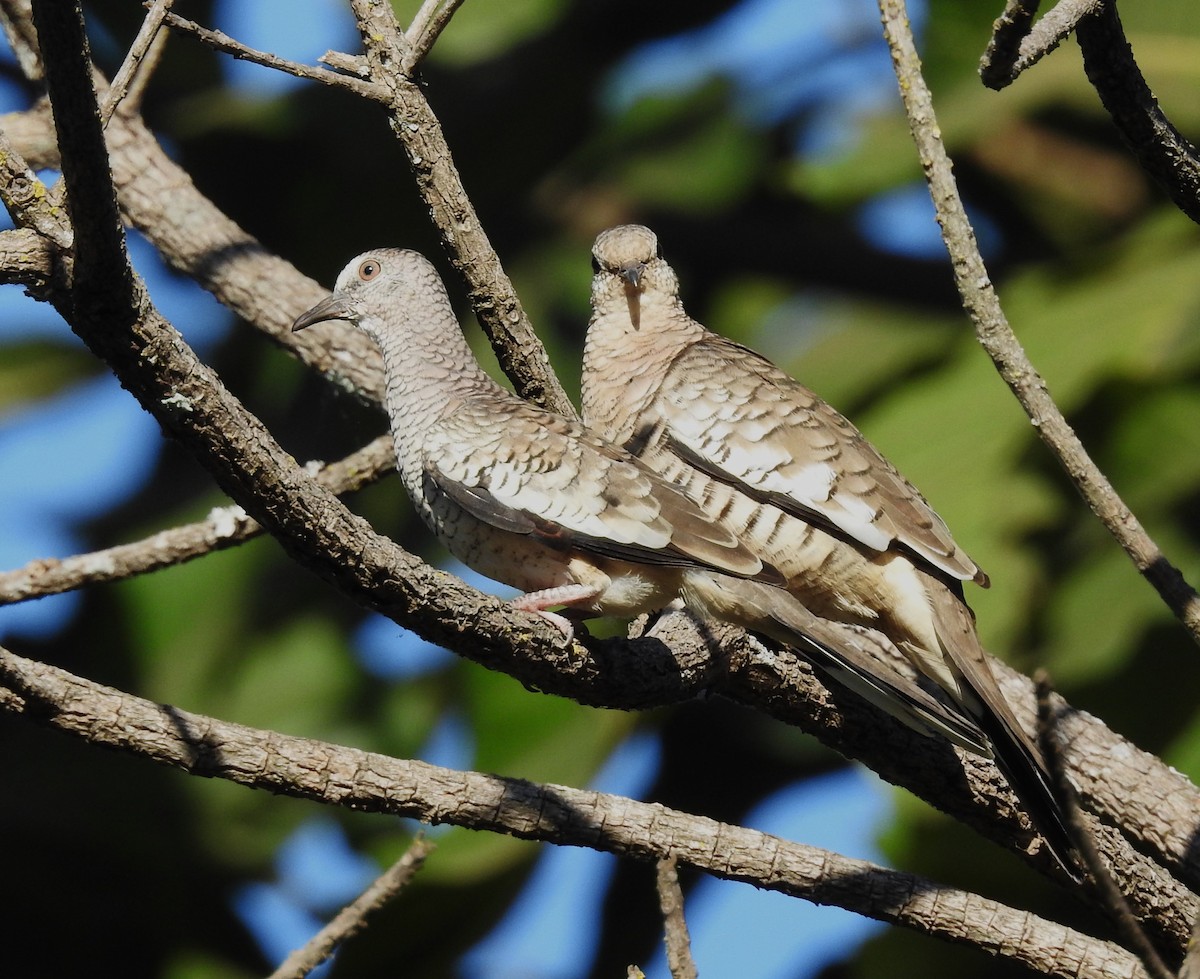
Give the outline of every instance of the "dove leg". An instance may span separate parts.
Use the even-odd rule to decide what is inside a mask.
[[[561,605],[572,605],[595,598],[601,590],[598,586],[579,584],[570,584],[528,593],[516,597],[509,602],[515,609],[531,612],[542,616],[554,624],[565,636],[569,643],[574,637],[574,626],[567,618],[547,610],[550,606]]]

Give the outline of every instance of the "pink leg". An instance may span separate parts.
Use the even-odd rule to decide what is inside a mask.
[[[542,616],[554,624],[564,635],[568,643],[574,638],[574,628],[571,622],[563,616],[547,611],[548,606],[561,605],[573,605],[593,598],[599,593],[599,589],[593,586],[573,584],[523,594],[509,601],[515,609],[531,612]]]

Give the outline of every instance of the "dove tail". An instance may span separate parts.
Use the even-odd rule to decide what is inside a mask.
[[[1041,752],[1022,731],[1014,730],[1005,717],[985,707],[978,719],[980,725],[991,741],[996,763],[1025,809],[1035,829],[1042,835],[1052,854],[1065,872],[1077,883],[1082,880],[1077,853],[1052,786],[1051,776]]]
[[[945,588],[931,594],[935,625],[939,640],[961,681],[964,709],[969,712],[990,741],[996,764],[1021,802],[1034,827],[1042,836],[1062,869],[1076,882],[1081,881],[1080,866],[1066,823],[1065,816],[1057,801],[1046,761],[1036,742],[1021,727],[998,685],[975,631],[972,613],[962,600]]]
[[[821,673],[922,735],[940,734],[964,749],[990,757],[991,753],[988,739],[971,718],[933,696],[916,682],[870,652],[871,639],[815,615],[788,591],[764,583],[702,572],[690,572],[685,579],[685,601],[696,612],[733,623],[791,646]]]

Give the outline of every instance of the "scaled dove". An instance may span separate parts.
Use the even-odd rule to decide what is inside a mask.
[[[1017,722],[993,676],[962,592],[961,581],[988,582],[983,572],[956,544],[945,524],[915,488],[836,410],[757,353],[707,330],[684,311],[674,270],[662,259],[657,236],[646,227],[625,224],[599,234],[593,252],[592,316],[586,341],[582,382],[583,420],[588,427],[627,449],[689,493],[716,521],[732,530],[763,560],[783,572],[794,595],[816,615],[880,630],[986,734],[997,762],[1064,869],[1077,878],[1070,843],[1041,752]]]
[[[499,386],[480,368],[463,336],[438,272],[420,253],[380,248],[355,257],[339,275],[334,293],[296,319],[294,331],[334,318],[347,321],[372,338],[384,356],[386,399],[401,478],[420,516],[451,553],[478,572],[524,591],[514,606],[549,618],[571,638],[571,622],[547,609],[562,605],[586,613],[629,617],[666,606],[678,597],[700,615],[723,619],[796,646],[816,664],[875,703],[903,704],[899,714],[940,729],[963,744],[982,743],[981,732],[901,673],[879,665],[834,626],[821,622],[781,587],[782,577],[741,543],[733,531],[710,519],[687,495],[625,451],[592,434],[575,421],[531,405]]]

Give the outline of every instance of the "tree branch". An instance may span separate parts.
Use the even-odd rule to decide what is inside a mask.
[[[1145,976],[1134,956],[1117,946],[967,892],[765,834],[651,804],[601,793],[471,772],[461,772],[269,731],[261,731],[133,697],[0,649],[0,682],[17,696],[0,699],[0,706],[95,744],[105,745],[198,775],[226,779],[249,787],[345,807],[595,849],[644,860],[674,858],[722,878],[739,880],[819,903],[831,904],[943,939],[973,945],[1053,977]]]
[[[33,230],[65,252],[73,246],[73,237],[65,221],[65,215],[44,206],[48,191],[10,141],[4,129],[0,126],[0,197],[15,225]]]
[[[18,228],[0,232],[0,284],[17,284],[36,288],[43,287],[55,273],[55,268],[59,252],[45,237],[31,228]]]
[[[75,236],[71,301],[78,307],[87,307],[89,319],[107,320],[116,331],[135,314],[133,274],[126,252],[124,231],[111,178],[95,91],[92,86],[90,53],[79,2],[67,4],[57,0],[33,0],[32,13],[43,55],[46,84],[54,118],[64,183],[68,190],[66,203]]]
[[[1081,19],[1076,27],[1076,35],[1083,55],[1085,72],[1125,142],[1141,166],[1163,189],[1177,207],[1193,221],[1200,223],[1200,159],[1195,146],[1178,131],[1162,111],[1139,69],[1123,31],[1115,0],[1103,0],[1092,15]]]
[[[303,946],[290,954],[267,979],[302,979],[333,954],[336,948],[365,929],[373,915],[394,898],[409,884],[428,856],[437,847],[419,834],[404,854],[357,898],[343,909]]]
[[[1079,807],[1078,799],[1067,776],[1056,734],[1057,716],[1051,703],[1052,689],[1048,674],[1040,669],[1036,677],[1038,712],[1038,741],[1050,770],[1056,800],[1065,815],[1071,841],[1082,857],[1091,879],[1089,884],[1098,891],[1100,903],[1124,940],[1126,946],[1136,953],[1151,979],[1174,979],[1173,975],[1132,913],[1128,904],[1104,863],[1094,838]]]
[[[577,413],[550,366],[547,353],[533,329],[467,195],[436,116],[418,85],[401,68],[414,54],[403,34],[390,5],[382,0],[351,0],[373,78],[392,92],[392,129],[404,148],[417,183],[452,262],[467,283],[471,303],[497,355],[500,365],[520,395],[542,406],[573,418]]]
[[[980,64],[981,80],[988,87],[999,91],[1013,82],[1022,72],[1031,67],[1056,48],[1076,27],[1080,19],[1093,13],[1105,0],[1061,0],[1034,24],[1033,20],[1038,6],[1037,0],[1008,0],[1004,13],[995,23],[992,36]]]
[[[664,939],[669,969],[672,979],[697,979],[697,969],[691,952],[690,939],[684,913],[683,893],[679,881],[675,858],[665,858],[658,861],[656,867],[656,883],[660,909],[664,924]]]
[[[180,33],[194,37],[213,49],[238,59],[274,69],[297,77],[348,90],[356,95],[386,104],[390,103],[391,97],[386,87],[357,77],[312,67],[257,50],[245,45],[221,31],[207,28],[171,12],[165,19],[167,26]]]
[[[1200,597],[1162,553],[1092,459],[1054,402],[1045,385],[1014,334],[1000,306],[961,201],[935,117],[929,90],[923,79],[903,0],[878,0],[906,113],[930,190],[963,305],[973,321],[979,341],[1033,423],[1040,437],[1063,467],[1077,490],[1195,640],[1200,644]]]
[[[415,15],[406,36],[410,43],[409,52],[401,63],[401,73],[407,77],[411,77],[414,70],[423,60],[451,19],[463,0],[426,0]]]
[[[61,559],[38,559],[12,571],[0,573],[0,606],[29,600],[101,583],[125,579],[187,562],[261,535],[264,528],[237,505],[216,509],[204,520],[162,531],[140,541]],[[316,474],[317,482],[339,496],[356,491],[396,467],[391,437],[384,435],[342,460],[322,467]]]

